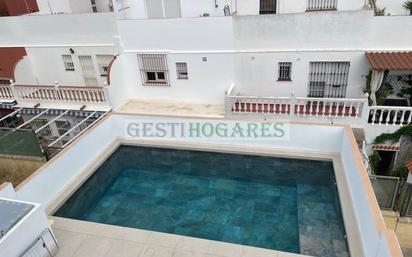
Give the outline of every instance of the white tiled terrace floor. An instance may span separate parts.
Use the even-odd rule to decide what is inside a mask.
[[[116,111],[123,113],[129,113],[151,115],[168,115],[191,116],[198,116],[214,118],[224,118],[224,106],[222,103],[214,102],[194,102],[182,101],[160,100],[151,100],[131,99],[119,107]]]
[[[52,228],[60,247],[56,257],[300,257],[304,256],[294,254],[226,243],[156,232],[101,224],[55,217],[50,217],[53,221]]]

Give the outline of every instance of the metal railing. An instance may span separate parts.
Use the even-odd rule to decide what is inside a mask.
[[[308,6],[307,10],[336,10],[337,8],[337,6],[338,0],[308,0]]]
[[[386,209],[393,210],[395,203],[396,198],[398,194],[400,181],[399,177],[382,176],[374,175],[370,175],[369,177],[377,199],[379,205],[381,209]]]
[[[51,231],[47,227],[41,234],[28,248],[20,257],[51,257],[55,256],[59,248],[58,244],[54,236]]]

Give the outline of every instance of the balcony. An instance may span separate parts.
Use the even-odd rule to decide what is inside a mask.
[[[53,85],[22,85],[13,83],[9,85],[0,85],[0,102],[12,102],[16,101],[18,107],[38,107],[40,106],[44,108],[59,108],[78,109],[78,107],[86,106],[90,109],[99,110],[105,110],[110,109],[110,104],[108,95],[105,87],[61,86],[57,84]]]
[[[239,93],[234,85],[225,94],[225,117],[230,118],[245,119],[249,118],[256,119],[275,119],[273,118],[292,120],[305,120],[346,124],[350,124],[355,127],[379,126],[383,125],[386,126],[398,127],[412,124],[412,107],[382,106],[369,106],[367,98],[359,99],[297,97],[293,96],[285,97],[245,96]]]

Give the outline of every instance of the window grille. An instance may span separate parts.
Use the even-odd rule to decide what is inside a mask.
[[[113,59],[113,55],[96,55],[98,67],[99,67],[99,71],[101,76],[107,76],[108,74],[108,68],[110,64],[110,63]]]
[[[59,136],[62,136],[71,129],[72,126],[71,125],[69,121],[65,120],[56,120],[55,122],[56,126]],[[69,141],[71,137],[70,133],[66,135],[65,135],[63,139],[61,140],[63,144],[64,144]]]
[[[169,86],[169,78],[168,71],[167,58],[166,54],[138,54],[138,59],[140,71],[141,72],[142,84],[145,86]]]
[[[96,4],[96,0],[91,0],[91,3],[92,9],[94,13],[98,12]]]
[[[95,76],[95,70],[92,58],[92,56],[88,55],[79,55],[78,57],[82,70],[83,76],[86,86],[98,86],[98,82]]]
[[[176,63],[177,79],[188,79],[188,76],[187,63]]]
[[[70,55],[62,55],[62,57],[64,65],[66,71],[75,71],[74,62],[73,64],[72,56]]]
[[[344,98],[346,95],[346,87],[347,89],[350,62],[310,62],[309,83],[309,91],[308,96],[311,97]]]
[[[276,1],[278,0],[260,0],[260,14],[275,14],[276,12]]]
[[[291,79],[291,75],[292,63],[290,62],[279,62],[279,69],[278,80],[283,81],[290,81]]]
[[[337,4],[338,0],[308,0],[308,10],[316,11],[319,10],[336,10],[337,8]]]

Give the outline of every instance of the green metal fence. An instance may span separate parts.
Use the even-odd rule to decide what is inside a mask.
[[[32,156],[30,157],[41,157],[43,156],[41,148],[36,135],[34,131],[26,129],[18,129],[0,128],[0,154],[3,155]]]

